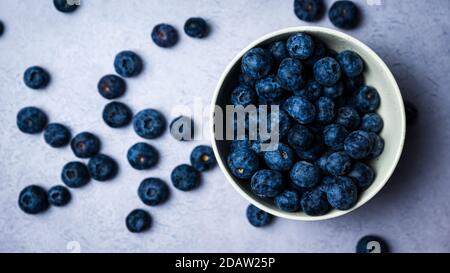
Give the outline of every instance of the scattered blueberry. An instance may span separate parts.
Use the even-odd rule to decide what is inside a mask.
[[[149,206],[155,206],[160,204],[164,202],[168,199],[169,195],[169,188],[165,182],[160,179],[156,178],[148,178],[143,180],[140,185],[138,189],[138,195],[143,203]]]
[[[191,166],[186,164],[183,164],[178,166],[172,171],[171,176],[172,183],[174,187],[182,191],[190,191],[196,188],[200,185],[201,179],[201,173]]]
[[[169,126],[170,133],[176,140],[183,141],[193,140],[194,138],[194,123],[192,119],[188,117],[184,116],[179,116],[172,121]]]
[[[292,147],[296,149],[307,149],[311,147],[314,142],[314,136],[308,128],[302,125],[298,124],[296,125],[295,125],[289,130],[287,140],[288,138],[288,144]]]
[[[241,67],[242,72],[251,78],[255,79],[259,79],[264,77],[268,75],[271,69],[272,62],[273,60],[271,54],[267,51],[261,48],[253,48],[246,53],[242,58]]]
[[[246,211],[247,218],[250,224],[256,227],[261,227],[266,226],[271,223],[273,219],[272,215],[260,209],[253,205],[249,205]]]
[[[194,18],[189,18],[186,22],[184,26],[184,30],[187,35],[194,38],[203,38],[207,36],[209,32],[209,27],[206,21],[202,18],[196,17],[192,17]]]
[[[361,58],[358,54],[354,52],[349,50],[347,50],[340,52],[337,56],[337,60],[339,63],[344,73],[345,73],[347,77],[355,77],[359,75],[363,72],[364,66],[363,60]]]
[[[64,166],[62,171],[61,174],[61,178],[65,185],[66,185],[71,188],[79,188],[85,185],[90,181],[90,177],[88,169],[86,165],[80,162],[69,162]]]
[[[345,152],[351,157],[355,159],[363,159],[367,157],[371,153],[373,148],[374,140],[370,135],[370,134],[364,131],[358,130],[349,134],[345,140],[344,145]]]
[[[305,33],[298,33],[293,35],[288,39],[287,44],[288,51],[291,57],[296,58],[303,60],[304,60],[312,56],[315,48],[315,44],[313,38],[309,35]]]
[[[99,138],[93,134],[88,132],[82,132],[77,135],[72,139],[71,144],[71,148],[75,155],[76,156],[80,158],[89,158],[97,154],[100,150],[101,143],[100,142]]]
[[[301,205],[302,211],[311,216],[319,216],[324,215],[329,211],[331,207],[327,200],[326,193],[317,188],[307,192],[302,195],[301,201]]]
[[[102,115],[104,122],[109,126],[113,128],[119,128],[127,126],[131,121],[132,119],[132,113],[129,107],[123,103],[114,101],[109,103],[104,107]]]
[[[316,116],[316,110],[314,105],[306,99],[296,96],[291,96],[284,102],[283,106],[283,110],[287,112],[289,115],[302,124],[308,124],[314,121]]]
[[[154,43],[158,46],[164,48],[168,48],[172,47],[176,45],[179,39],[178,32],[172,25],[162,23],[157,25],[153,28],[151,35],[151,37]]]
[[[154,147],[149,144],[145,143],[137,143],[130,148],[127,153],[127,159],[130,164],[134,169],[141,170],[145,170],[149,169],[153,167],[157,164],[159,160],[159,156],[158,152]]]
[[[115,75],[107,75],[103,77],[102,77],[99,82],[97,87],[99,92],[101,96],[109,100],[118,98],[120,97],[125,93],[126,89],[126,84],[124,80],[120,77]]]
[[[4,28],[4,24],[1,20],[0,23],[0,37],[3,35],[5,27]]]
[[[315,165],[305,161],[300,161],[293,166],[290,172],[290,177],[292,182],[296,185],[303,188],[310,188],[314,187],[320,183],[321,177],[321,173],[320,168]]]
[[[387,244],[383,239],[378,236],[370,235],[369,235],[362,237],[357,243],[356,249],[356,253],[389,253],[389,248]]]
[[[55,206],[59,207],[67,205],[70,201],[71,200],[71,196],[70,192],[66,187],[58,185],[53,187],[48,190],[48,200],[49,204]]]
[[[279,143],[277,149],[273,151],[266,151],[264,154],[264,159],[266,164],[270,169],[278,171],[286,171],[290,170],[292,166],[295,162],[294,163],[295,158],[295,154],[293,150],[287,145],[282,143]]]
[[[294,94],[297,96],[304,98],[312,102],[316,101],[322,94],[323,87],[317,82],[314,80],[309,80],[303,88],[296,90],[294,90]]]
[[[115,177],[118,171],[118,166],[115,160],[108,156],[103,154],[98,154],[90,159],[88,163],[88,168],[90,176],[95,180],[102,182],[109,180]]]
[[[257,170],[259,165],[259,161],[258,157],[256,153],[249,149],[239,149],[231,152],[228,157],[227,162],[229,168],[233,175],[241,179],[250,179]]]
[[[363,116],[361,124],[361,129],[366,131],[369,132],[379,133],[382,129],[384,124],[382,118],[376,113],[368,113]]]
[[[325,86],[332,86],[336,84],[340,80],[341,76],[341,69],[339,63],[334,59],[330,57],[325,57],[316,62],[313,67],[314,77],[317,82]]]
[[[69,5],[69,0],[53,0],[54,5],[57,10],[64,13],[69,13],[73,12],[77,9],[79,5],[74,4],[76,3],[70,4]]]
[[[321,0],[295,0],[294,3],[294,12],[299,19],[304,21],[309,22],[317,21],[321,16],[323,12],[324,8],[323,1]]]
[[[300,208],[300,197],[298,193],[294,191],[287,190],[287,191],[282,192],[280,195],[276,196],[274,200],[275,206],[284,211],[291,212],[295,212],[299,210]]]
[[[359,22],[359,12],[357,6],[351,1],[336,1],[331,7],[328,14],[330,20],[336,27],[346,29],[350,29],[355,27]]]
[[[201,172],[209,170],[215,167],[217,163],[215,157],[213,150],[210,146],[202,145],[201,145],[194,148],[190,156],[190,162],[192,166],[196,169]]]
[[[18,200],[18,204],[21,210],[28,214],[37,214],[43,212],[47,209],[49,205],[47,197],[47,192],[42,187],[34,185],[25,187],[20,193]]]
[[[46,87],[49,84],[50,80],[50,76],[48,72],[44,69],[41,67],[36,66],[32,66],[25,71],[23,78],[26,85],[27,86],[32,89],[42,89]]]
[[[404,99],[404,104],[406,116],[406,119],[407,125],[412,125],[416,120],[418,115],[418,111],[415,105],[409,101],[405,100]]]
[[[116,55],[114,62],[114,66],[116,73],[123,77],[134,77],[138,75],[142,72],[143,66],[143,62],[141,58],[135,53],[131,51],[122,51]]]
[[[298,89],[304,84],[303,71],[303,67],[302,63],[298,60],[291,58],[285,58],[281,63],[278,70],[277,75],[278,80],[282,87],[285,89],[293,91]]]
[[[324,97],[320,97],[316,102],[316,112],[317,110],[316,117],[316,121],[321,124],[328,124],[334,120],[335,114],[335,106],[334,102],[330,98]]]
[[[348,131],[345,128],[345,127],[339,124],[333,124],[326,126],[323,132],[324,142],[327,146],[336,151],[343,150],[344,146],[344,142],[348,135]]]
[[[360,124],[361,119],[357,110],[351,107],[341,107],[337,112],[336,123],[341,125],[345,127],[347,130],[352,131],[358,128]]]
[[[69,129],[65,126],[61,124],[57,123],[52,123],[47,125],[44,132],[44,141],[52,147],[57,148],[65,146],[69,144],[71,138],[71,134]]]
[[[344,175],[349,172],[352,166],[352,161],[350,157],[344,152],[337,152],[330,154],[327,159],[326,168],[329,174],[333,175],[334,176],[340,176]]]
[[[141,209],[137,209],[130,212],[130,213],[126,218],[126,226],[129,231],[133,233],[138,233],[143,232],[149,229],[151,225],[152,220],[150,214],[146,211]]]
[[[338,210],[347,210],[353,207],[356,203],[358,199],[358,191],[356,186],[352,179],[344,176],[336,177],[336,183],[332,184],[328,186],[327,195],[327,199],[332,207]]]
[[[282,60],[289,57],[289,55],[285,41],[278,41],[271,43],[269,46],[269,50],[273,57],[277,62],[277,63],[281,63]]]
[[[267,77],[262,79],[256,82],[255,88],[259,98],[263,99],[266,103],[278,102],[284,94],[284,90],[281,85],[279,81],[279,79],[274,76],[269,76]]]
[[[17,115],[16,119],[16,123],[20,131],[27,134],[34,134],[41,133],[47,125],[48,119],[46,114],[41,110],[35,107],[25,107],[20,110]]]
[[[355,103],[358,110],[365,113],[374,111],[379,107],[380,103],[380,98],[378,93],[376,89],[372,87],[366,86],[362,86],[356,95],[356,99]]]
[[[375,173],[371,167],[361,162],[355,162],[352,169],[351,170],[347,175],[349,176],[348,177],[352,178],[355,183],[357,186],[360,192],[364,191],[368,188],[369,188],[373,181],[375,177]]]
[[[159,111],[152,109],[145,109],[136,114],[136,115],[133,119],[133,126],[136,133],[143,138],[148,139],[155,139],[163,134],[166,127],[166,121],[163,115]]]

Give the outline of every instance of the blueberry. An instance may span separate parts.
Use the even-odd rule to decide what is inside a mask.
[[[169,189],[166,183],[160,179],[156,178],[148,178],[143,180],[140,185],[138,189],[138,195],[143,203],[149,206],[155,206],[160,204],[164,202],[168,199],[169,195]]]
[[[280,195],[276,196],[274,200],[275,206],[284,211],[291,212],[295,212],[299,210],[300,208],[300,197],[298,193],[294,191],[287,190],[287,191],[282,192]]]
[[[291,96],[286,100],[282,106],[284,111],[286,111],[289,115],[302,124],[308,124],[314,121],[316,114],[316,110],[314,105],[306,99],[296,96]]]
[[[321,95],[323,89],[321,85],[317,82],[313,80],[309,80],[303,88],[298,90],[294,90],[294,94],[297,96],[304,98],[312,102],[316,101]]]
[[[389,247],[383,239],[377,236],[372,235],[368,235],[363,237],[357,242],[356,251],[356,253],[389,253]]]
[[[131,51],[122,51],[116,55],[114,62],[114,66],[116,73],[123,77],[134,77],[138,75],[142,72],[143,67],[143,63],[141,58],[135,53]]]
[[[237,150],[246,149],[251,149],[251,146],[253,142],[252,140],[251,142],[247,136],[243,136],[245,137],[241,139],[236,139],[231,142],[229,150],[232,152]]]
[[[325,97],[320,97],[316,102],[316,110],[317,112],[316,121],[321,124],[328,124],[334,120],[335,114],[335,105],[333,101],[329,98]]]
[[[315,163],[321,170],[323,174],[328,174],[327,166],[328,156],[332,154],[335,151],[329,150],[327,151],[325,151]]]
[[[316,134],[315,139],[313,145],[308,149],[307,150],[301,149],[296,149],[297,156],[301,159],[306,161],[313,162],[319,159],[322,154],[324,150],[324,146],[322,138]]]
[[[323,135],[325,145],[336,151],[343,150],[344,146],[344,142],[348,135],[348,131],[345,128],[345,127],[339,124],[331,124],[324,128]]]
[[[366,131],[368,132],[372,132],[377,133],[381,131],[383,127],[384,124],[382,118],[376,113],[368,113],[363,116],[361,125],[361,129]]]
[[[183,164],[178,166],[172,171],[171,176],[172,183],[174,187],[182,191],[190,191],[196,188],[200,185],[201,179],[201,173],[191,166],[186,164]]]
[[[412,125],[416,120],[418,115],[418,111],[416,106],[412,103],[410,101],[404,100],[404,105],[405,109],[406,119],[407,125]]]
[[[380,104],[380,98],[378,93],[376,89],[372,87],[366,86],[362,86],[356,95],[355,102],[357,107],[359,111],[367,113],[368,112],[372,112],[376,110],[379,106]]]
[[[356,93],[364,84],[365,80],[363,74],[361,74],[355,77],[345,78],[344,83],[346,92],[347,92],[350,94]]]
[[[42,132],[46,126],[48,121],[47,115],[41,110],[35,107],[25,107],[20,110],[17,115],[16,123],[20,131],[27,134],[36,134]]]
[[[248,85],[244,84],[241,84],[233,90],[231,94],[231,104],[235,106],[239,106],[240,105],[244,107],[248,106],[249,105],[255,105],[257,100],[256,92],[253,89],[253,88]]]
[[[329,185],[327,192],[327,197],[328,201],[333,208],[340,210],[347,210],[353,207],[356,203],[358,199],[358,191],[356,186],[352,179],[344,176],[336,177],[336,183]]]
[[[202,18],[196,17],[192,17],[194,18],[189,18],[186,22],[184,26],[184,30],[187,35],[194,38],[203,38],[207,36],[209,32],[209,27],[206,21]]]
[[[291,127],[292,123],[290,118],[288,114],[284,111],[280,109],[278,113],[272,111],[268,116],[267,127],[270,132],[272,131],[272,120],[276,123],[278,123],[279,137],[280,139],[286,136]]]
[[[358,128],[360,124],[360,117],[358,111],[352,107],[350,107],[344,106],[346,107],[341,107],[337,112],[336,123],[341,125],[345,127],[347,130],[352,131]]]
[[[227,161],[228,166],[233,175],[241,179],[248,179],[252,177],[254,173],[258,170],[259,162],[258,156],[253,150],[247,149],[238,149],[240,150],[235,150],[231,152],[228,156]]]
[[[321,84],[325,86],[333,86],[338,82],[341,77],[341,69],[339,64],[334,58],[326,57],[319,60],[315,63],[313,68],[314,76],[315,80]]]
[[[304,60],[312,56],[315,48],[315,44],[313,38],[309,35],[305,33],[298,33],[289,37],[287,44],[288,51],[291,57],[296,58],[303,60]]]
[[[364,191],[370,187],[375,177],[375,173],[371,167],[361,162],[355,162],[352,169],[351,170],[348,174],[348,177],[352,178],[353,182],[354,181],[358,188],[360,192]]]
[[[264,198],[272,198],[280,194],[283,189],[284,184],[283,182],[283,178],[282,174],[276,171],[270,170],[259,170],[252,176],[251,181],[251,188],[253,193],[259,197]]]
[[[193,140],[194,138],[194,124],[193,120],[188,117],[184,116],[179,116],[172,121],[169,126],[170,133],[176,140],[183,141]]]
[[[5,27],[4,28],[4,24],[1,20],[0,23],[0,37],[3,35]]]
[[[264,77],[268,75],[271,69],[272,63],[272,58],[270,52],[267,51],[261,48],[253,48],[244,55],[242,59],[241,68],[242,72],[251,78],[255,79],[259,79]]]
[[[327,200],[326,195],[326,193],[325,193],[319,189],[314,189],[312,190],[307,192],[302,195],[301,202],[301,207],[304,213],[305,212],[307,215],[312,216],[320,216],[326,214],[330,209],[330,205]]]
[[[344,152],[335,152],[328,156],[326,166],[328,173],[329,173],[334,176],[341,176],[349,172],[352,166],[352,161],[350,157]]]
[[[71,148],[76,157],[83,158],[89,158],[99,153],[101,144],[99,138],[93,134],[88,132],[82,132],[77,135],[72,139],[71,144]]]
[[[54,5],[57,10],[64,13],[69,13],[73,12],[77,9],[79,5],[74,4],[76,3],[70,4],[68,3],[71,1],[67,0],[53,0]]]
[[[330,20],[335,26],[339,28],[350,29],[356,27],[359,21],[359,14],[357,6],[351,1],[336,1],[331,7],[328,14]]]
[[[99,82],[97,87],[99,92],[101,96],[109,100],[118,98],[120,97],[125,93],[126,89],[126,84],[124,80],[120,77],[115,75],[107,75],[103,77],[102,77]]]
[[[283,88],[289,90],[293,91],[301,87],[304,83],[303,71],[303,67],[302,63],[298,60],[291,58],[285,58],[281,63],[278,70],[277,74],[279,82]]]
[[[164,48],[168,48],[172,47],[176,45],[179,39],[178,32],[172,25],[162,23],[157,25],[153,28],[151,35],[151,37],[154,43],[158,46]]]
[[[67,205],[70,201],[71,200],[71,196],[70,192],[66,187],[57,185],[53,187],[48,190],[48,201],[51,205],[59,207]]]
[[[315,48],[313,54],[308,58],[306,60],[302,60],[303,63],[308,66],[312,66],[319,60],[327,56],[327,48],[324,43],[321,40],[314,38]]]
[[[344,92],[344,86],[341,81],[336,84],[331,86],[325,86],[323,89],[323,95],[331,99],[336,99],[342,96]]]
[[[48,205],[47,192],[42,187],[34,185],[25,187],[19,194],[18,204],[21,210],[28,214],[37,214],[43,212],[48,209]]]
[[[324,8],[323,1],[321,0],[295,0],[294,3],[294,12],[299,19],[304,21],[309,22],[317,21],[321,16],[323,12]]]
[[[349,50],[345,50],[345,51],[340,52],[337,57],[337,61],[338,61],[344,73],[345,73],[347,77],[355,77],[359,75],[363,72],[364,66],[363,60],[361,58],[358,54],[354,52]]]
[[[374,133],[369,133],[371,137],[373,140],[373,145],[370,155],[372,158],[376,158],[380,156],[384,150],[385,143],[383,138],[382,138],[378,135]]]
[[[118,172],[118,165],[114,159],[106,155],[102,154],[98,154],[90,159],[88,163],[88,170],[91,177],[95,180],[102,182],[113,179]]]
[[[300,187],[306,188],[310,188],[314,187],[320,183],[321,177],[321,173],[320,168],[313,164],[305,161],[300,161],[293,166],[290,172],[290,178],[294,184]]]
[[[57,148],[65,146],[70,143],[71,135],[70,130],[65,126],[61,124],[57,123],[52,123],[47,125],[44,132],[44,141],[52,147]]]
[[[271,223],[273,219],[272,215],[260,209],[253,205],[249,205],[246,211],[246,215],[248,220],[250,224],[256,227],[261,227],[266,226]]]
[[[345,140],[344,145],[345,152],[351,157],[355,159],[362,159],[367,157],[372,151],[374,143],[374,139],[366,132],[361,130],[357,130],[349,134]]]
[[[250,77],[246,74],[241,74],[239,77],[239,83],[242,84],[252,87],[253,87],[255,83],[255,79]]]
[[[158,163],[159,159],[159,155],[157,150],[152,146],[146,143],[137,143],[130,148],[127,153],[127,159],[130,164],[134,169],[141,170],[145,170],[149,169],[153,167]]]
[[[151,225],[152,220],[150,215],[147,211],[140,209],[136,209],[129,213],[129,214],[126,218],[126,226],[129,231],[133,233],[138,233],[143,232],[149,229]]]
[[[295,155],[294,151],[287,145],[282,143],[281,142],[278,146],[277,150],[272,151],[268,151],[264,153],[264,159],[266,164],[270,169],[278,171],[286,171],[290,170],[290,169],[294,163],[294,159]]]
[[[215,157],[213,150],[210,146],[202,145],[195,147],[191,153],[190,158],[190,162],[192,166],[196,169],[201,172],[209,170],[215,167],[217,163]]]
[[[289,55],[285,41],[274,41],[276,42],[272,42],[269,46],[269,50],[273,57],[277,62],[277,63],[281,63],[282,60],[289,57]]]
[[[288,144],[292,147],[296,149],[307,149],[311,147],[313,145],[314,141],[314,136],[308,128],[302,125],[298,124],[294,126],[289,130],[287,140],[288,138]]]
[[[269,76],[267,77],[262,79],[256,82],[255,88],[258,95],[261,98],[266,102],[269,103],[276,102],[280,100],[284,93],[284,90],[281,85],[277,78],[274,76]]]
[[[102,115],[104,122],[109,126],[113,128],[119,128],[127,126],[131,121],[132,117],[132,113],[129,107],[123,103],[119,102],[109,102],[104,108]]]
[[[48,72],[44,69],[41,67],[36,66],[32,66],[25,71],[25,72],[23,77],[25,85],[32,89],[42,89],[46,87],[49,84],[50,80],[50,76]]]
[[[63,168],[61,174],[61,178],[65,185],[66,185],[71,188],[79,188],[86,185],[90,180],[90,177],[88,169],[85,164],[84,164],[80,162],[68,162]]]
[[[147,139],[155,139],[163,134],[166,127],[166,121],[163,115],[159,111],[152,109],[145,109],[136,114],[136,115],[133,119],[133,126],[136,133],[141,137]]]

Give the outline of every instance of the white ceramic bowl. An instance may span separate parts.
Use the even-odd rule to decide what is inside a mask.
[[[252,48],[265,45],[273,41],[287,38],[294,33],[303,32],[311,34],[325,42],[328,47],[338,52],[344,50],[352,50],[358,53],[365,61],[365,74],[366,84],[376,88],[380,94],[381,104],[377,112],[384,119],[384,127],[381,134],[385,141],[385,149],[381,156],[370,163],[377,175],[371,187],[361,195],[358,202],[352,209],[344,211],[333,210],[325,215],[316,217],[309,216],[302,212],[284,212],[275,207],[272,202],[259,198],[252,193],[248,183],[244,183],[233,177],[228,168],[226,162],[228,151],[228,143],[224,141],[219,141],[214,138],[214,112],[211,110],[211,128],[212,144],[219,166],[232,186],[245,198],[254,205],[276,216],[290,219],[308,221],[321,220],[333,218],[346,214],[360,207],[376,195],[385,185],[392,174],[400,158],[404,144],[405,132],[405,115],[403,102],[400,91],[395,79],[387,66],[378,55],[362,42],[348,35],[338,31],[326,28],[309,26],[303,26],[284,29],[270,33],[258,39],[249,45],[238,54],[226,68],[216,88],[212,102],[212,110],[217,105],[223,107],[227,103],[230,92],[237,84],[240,71],[240,62],[243,55]]]

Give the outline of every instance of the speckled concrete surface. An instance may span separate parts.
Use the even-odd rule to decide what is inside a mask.
[[[291,0],[231,0],[227,1],[195,0],[142,1],[100,0],[82,1],[82,7],[71,16],[56,12],[50,1],[0,0],[0,20],[5,21],[6,31],[0,42],[0,156],[0,252],[66,252],[73,246],[84,252],[200,252],[352,252],[358,238],[371,232],[385,237],[394,252],[450,252],[450,153],[450,95],[450,37],[450,2],[446,0],[426,1],[400,0],[358,1],[365,19],[359,29],[347,32],[371,46],[388,64],[398,80],[404,96],[417,104],[420,112],[419,122],[409,129],[404,155],[397,170],[386,188],[368,204],[347,216],[322,222],[306,223],[279,219],[267,229],[255,229],[248,224],[244,214],[247,203],[232,188],[218,169],[204,175],[203,187],[193,192],[185,193],[173,190],[169,203],[157,208],[148,208],[154,219],[154,226],[149,232],[139,235],[128,233],[123,221],[128,212],[137,207],[144,207],[138,199],[136,192],[139,182],[150,175],[168,180],[171,169],[177,164],[187,162],[191,148],[209,140],[179,144],[168,135],[150,142],[159,148],[162,158],[158,168],[145,172],[134,171],[127,163],[125,156],[128,147],[140,140],[130,127],[122,130],[112,130],[101,121],[101,113],[105,100],[98,95],[95,84],[102,75],[113,72],[112,62],[115,54],[124,49],[135,49],[145,60],[145,70],[142,76],[128,81],[128,92],[122,100],[130,105],[135,112],[148,106],[157,108],[171,118],[171,104],[191,104],[197,96],[207,105],[224,66],[247,44],[264,34],[281,28],[305,24],[294,16]],[[85,188],[73,191],[73,201],[67,208],[50,210],[41,216],[27,216],[19,210],[16,203],[19,190],[32,183],[49,187],[60,182],[60,170],[65,163],[75,159],[69,148],[54,150],[45,145],[41,135],[30,136],[20,133],[14,124],[17,110],[26,105],[36,105],[46,110],[52,120],[69,125],[73,132],[88,130],[99,135],[104,145],[102,151],[118,159],[121,170],[117,179],[107,183],[92,182]],[[160,22],[172,23],[181,31],[186,18],[199,15],[207,18],[214,30],[207,40],[193,40],[181,34],[180,44],[169,50],[157,48],[150,40],[151,27]],[[33,91],[25,87],[21,79],[23,71],[30,65],[42,65],[52,73],[52,84],[44,91]],[[332,27],[325,16],[317,25]],[[383,5],[367,5],[375,2]]]

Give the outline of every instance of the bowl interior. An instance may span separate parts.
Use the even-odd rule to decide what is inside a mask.
[[[275,207],[272,201],[259,198],[252,193],[248,182],[240,181],[232,176],[227,166],[226,161],[228,153],[228,145],[227,141],[213,139],[213,147],[219,164],[228,179],[238,192],[254,205],[276,216],[292,219],[310,221],[328,219],[343,215],[361,206],[373,197],[385,185],[395,168],[402,152],[405,132],[405,118],[403,102],[398,86],[391,72],[377,54],[361,42],[350,36],[334,30],[318,27],[296,27],[281,30],[267,35],[252,43],[235,57],[224,72],[218,85],[212,102],[213,106],[217,105],[224,109],[229,100],[229,95],[233,88],[237,86],[240,69],[240,61],[242,57],[249,49],[260,46],[264,46],[273,41],[286,39],[294,33],[299,32],[308,33],[320,39],[330,48],[338,52],[345,50],[352,50],[358,53],[365,62],[365,69],[364,73],[366,84],[375,87],[379,92],[381,99],[381,105],[377,112],[384,119],[384,126],[380,135],[385,139],[385,148],[381,156],[370,163],[376,173],[376,177],[371,187],[360,195],[358,203],[352,209],[345,211],[332,210],[327,215],[315,217],[309,216],[302,212],[291,213],[282,211]]]

